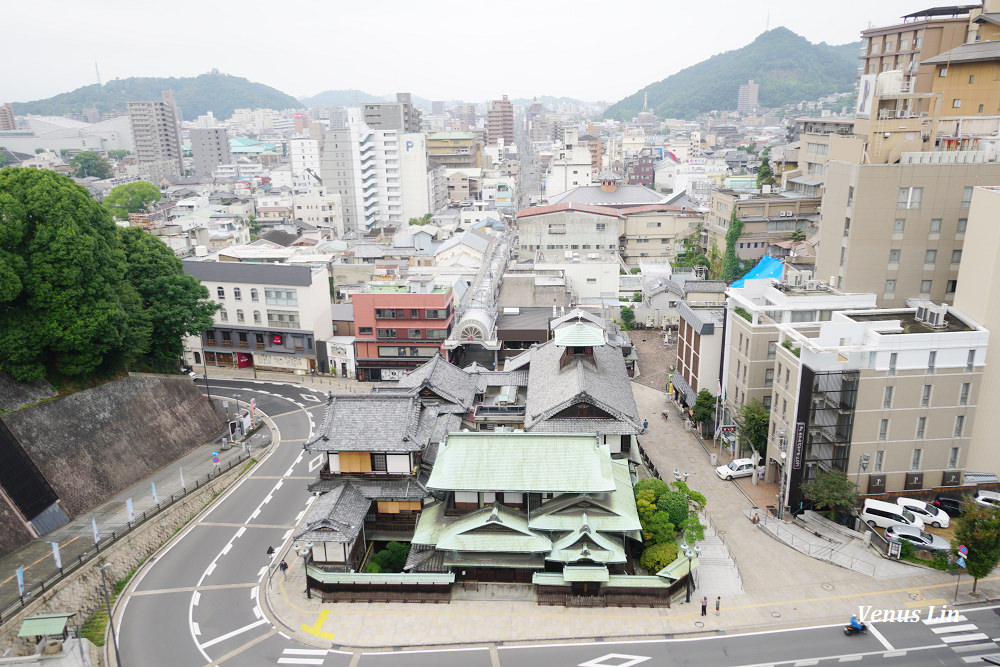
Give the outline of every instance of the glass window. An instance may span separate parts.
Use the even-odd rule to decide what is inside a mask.
[[[884,458],[884,450],[877,450],[876,453],[874,463],[874,472],[880,472],[883,470]]]
[[[377,328],[377,338],[382,339],[396,339],[396,329],[388,328]]]
[[[267,310],[267,322],[270,327],[281,328],[300,328],[299,317],[298,313],[293,311],[279,311]]]
[[[896,280],[886,280],[885,285],[885,293],[895,293]]]
[[[936,258],[937,250],[932,249],[925,252],[925,261],[924,259],[925,264],[933,264],[936,262]]]
[[[957,280],[948,280],[946,284],[946,294],[952,294],[956,291],[957,285]]]
[[[931,219],[930,224],[930,233],[940,233],[941,229],[942,221],[941,219]]]
[[[911,461],[911,470],[915,471],[920,469],[920,463],[921,459],[922,451],[921,449],[914,449]]]
[[[767,369],[765,372],[764,386],[769,387],[773,386],[774,369]]]
[[[905,219],[894,219],[893,232],[899,233],[903,232],[905,227]]]
[[[956,264],[961,262],[962,253],[962,249],[953,250],[951,261],[952,264]]]
[[[962,99],[954,98],[953,101],[952,108],[960,108],[962,103]]]
[[[422,339],[422,330],[418,329],[408,329],[408,339]]]
[[[360,327],[359,330],[359,335],[372,335],[374,330],[370,327]]]
[[[894,352],[890,354],[889,363],[889,370],[888,375],[895,375],[896,368],[898,356],[898,353]]]
[[[297,298],[297,294],[295,290],[282,290],[267,288],[265,290],[265,300],[267,304],[271,305],[298,306]]]
[[[221,322],[228,322],[228,314],[227,310],[223,308],[219,312],[219,318]]]
[[[953,469],[957,467],[959,452],[959,447],[952,447],[950,451],[948,462],[948,468]]]
[[[785,420],[787,419],[787,399],[783,399],[782,412],[782,419]]]
[[[233,289],[233,293],[234,299],[238,301],[242,300],[242,295],[241,290],[238,286]]]
[[[883,408],[892,408],[893,387],[888,385],[885,389],[884,393]]]
[[[921,407],[929,407],[930,403],[932,389],[932,385],[924,385],[923,388],[921,400]]]
[[[971,387],[970,383],[963,383],[961,387],[960,395],[959,400],[959,405],[967,405],[969,397]]]
[[[924,439],[925,435],[926,425],[926,417],[920,417],[918,420],[916,432],[916,439]]]
[[[936,359],[936,351],[930,351],[928,355],[928,373],[933,373],[935,369]]]
[[[386,454],[378,453],[371,453],[371,468],[373,472],[387,472],[387,458]]]
[[[974,188],[972,186],[964,187],[963,192],[961,203],[961,208],[966,209],[970,207]]]
[[[251,301],[254,302],[259,302],[259,293],[257,289],[258,288],[251,288]]]
[[[256,310],[255,309],[253,317],[254,323],[255,324],[260,324],[262,323],[262,319],[260,311]]]
[[[899,263],[901,254],[901,249],[891,249],[889,255],[889,264],[895,263]]]
[[[849,185],[847,206],[852,206],[854,197],[854,193],[855,189],[854,186],[850,186]]]
[[[920,294],[930,294],[932,287],[932,280],[922,280],[920,287]]]
[[[221,300],[221,299],[225,299],[225,291],[224,287],[221,287],[221,286],[217,288],[217,298]]]
[[[967,218],[959,218],[957,225],[957,232],[962,233],[966,232],[967,226],[967,222],[968,222]]]
[[[939,68],[938,75],[939,78],[943,78],[947,76],[947,71],[948,71],[946,67]]]
[[[955,426],[954,437],[962,437],[964,424],[964,416],[960,415],[956,417]]]
[[[767,395],[762,398],[762,404],[769,412],[771,407],[772,401],[772,399],[770,395]]]
[[[771,341],[768,343],[767,354],[767,359],[773,359],[775,358],[777,343],[776,341]]]
[[[976,352],[975,350],[969,350],[967,356],[966,372],[973,372],[974,367]]]
[[[885,441],[887,438],[887,434],[889,426],[889,419],[882,419],[880,422],[878,438],[879,441]]]
[[[237,309],[236,314],[238,324],[239,323],[244,323],[245,321],[244,311],[241,309]]]

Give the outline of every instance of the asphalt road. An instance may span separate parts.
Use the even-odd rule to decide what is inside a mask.
[[[262,382],[212,380],[212,395],[256,397],[258,407],[275,421],[275,447],[263,463],[220,497],[212,509],[187,526],[173,543],[142,571],[122,600],[119,637],[123,665],[176,667],[217,664],[242,666],[307,665],[329,667],[530,667],[735,666],[851,664],[912,666],[983,664],[982,655],[1000,654],[1000,606],[963,611],[945,621],[872,623],[868,635],[845,636],[840,625],[731,635],[625,642],[560,643],[526,646],[494,646],[418,651],[359,651],[327,650],[300,644],[270,625],[261,611],[258,586],[271,560],[266,554],[268,546],[280,547],[287,539],[311,500],[305,488],[316,468],[300,447],[320,421],[325,395],[307,388]]]

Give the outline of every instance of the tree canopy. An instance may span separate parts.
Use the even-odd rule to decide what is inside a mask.
[[[752,399],[748,402],[743,404],[738,408],[734,419],[739,429],[739,437],[748,444],[763,457],[766,451],[769,423],[769,412],[758,400]]]
[[[984,507],[974,503],[968,503],[961,516],[956,520],[954,546],[967,546],[969,554],[966,558],[966,568],[969,574],[975,578],[973,593],[980,578],[988,576],[1000,561],[1000,509]]]
[[[707,389],[703,389],[698,392],[694,406],[692,406],[692,417],[695,422],[706,423],[714,421],[717,407],[717,397],[713,396]]]
[[[83,151],[74,156],[68,163],[73,170],[73,176],[80,178],[95,177],[99,179],[103,179],[111,177],[113,172],[108,161],[98,154],[92,151]]]
[[[848,510],[856,505],[858,501],[858,495],[856,483],[848,478],[844,472],[835,470],[818,472],[814,481],[803,484],[801,490],[803,497],[813,502],[817,509],[828,508],[832,513]]]
[[[159,189],[151,183],[144,181],[138,181],[117,186],[103,199],[102,203],[115,219],[126,220],[130,213],[136,213],[146,210],[151,204],[159,201],[161,197]]]
[[[179,355],[182,333],[198,333],[212,323],[209,316],[216,306],[206,302],[208,291],[183,273],[181,264],[161,241],[139,229],[120,230],[105,209],[69,178],[50,171],[10,167],[0,172],[0,370],[21,381],[57,376],[75,377],[113,373],[144,358],[160,368],[166,354]]]

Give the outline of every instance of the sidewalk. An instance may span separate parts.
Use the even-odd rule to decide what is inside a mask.
[[[53,557],[51,542],[58,542],[64,570],[95,551],[92,521],[96,520],[103,544],[112,534],[126,528],[129,520],[126,503],[132,498],[135,518],[140,518],[145,511],[156,509],[152,485],[156,487],[157,500],[162,504],[173,495],[182,493],[181,475],[183,471],[184,484],[190,491],[197,480],[202,479],[216,468],[225,469],[231,460],[238,458],[244,452],[239,446],[222,449],[219,445],[224,432],[220,432],[207,442],[180,459],[166,466],[153,475],[116,494],[89,512],[73,518],[67,523],[0,559],[0,614],[19,601],[16,573],[17,567],[24,566],[25,590],[30,591],[43,581],[47,582],[58,574]],[[252,439],[252,453],[270,441],[270,431],[265,425]],[[212,452],[219,452],[219,465],[213,463]],[[30,602],[29,596],[25,596],[24,603]]]
[[[719,480],[710,465],[707,450],[674,413],[666,423],[658,416],[667,404],[664,392],[634,383],[633,388],[640,415],[651,423],[641,442],[659,471],[689,472],[688,485],[706,495],[708,517],[713,529],[706,532],[699,586],[690,604],[677,604],[671,609],[596,608],[590,609],[540,606],[529,600],[453,600],[449,605],[323,603],[305,598],[302,564],[292,565],[286,578],[277,572],[264,581],[264,614],[299,641],[320,647],[406,647],[599,638],[652,637],[679,634],[729,632],[843,622],[862,605],[891,609],[908,609],[952,603],[956,579],[951,575],[919,567],[909,568],[906,576],[875,579],[799,553],[755,527],[744,513],[754,505],[734,482]],[[970,597],[971,581],[963,576],[958,604],[980,604],[1000,597],[1000,577],[995,576],[978,581],[979,598]],[[700,617],[700,596],[722,596],[722,615]],[[758,493],[770,493],[765,484]]]

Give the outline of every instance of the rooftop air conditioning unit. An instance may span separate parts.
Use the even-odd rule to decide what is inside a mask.
[[[819,290],[820,281],[816,280],[806,280],[805,285],[807,290]]]
[[[946,319],[947,307],[944,305],[936,305],[931,302],[921,302],[917,305],[916,314],[916,319],[924,323],[933,328],[944,328],[946,325]]]

